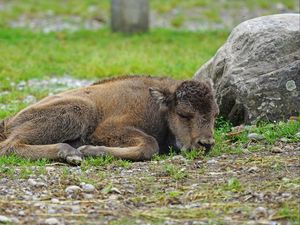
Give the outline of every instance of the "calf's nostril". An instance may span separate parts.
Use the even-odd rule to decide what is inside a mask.
[[[210,149],[214,146],[215,142],[214,139],[209,139],[207,140],[200,140],[196,143],[200,146],[202,146],[206,148],[206,149]]]

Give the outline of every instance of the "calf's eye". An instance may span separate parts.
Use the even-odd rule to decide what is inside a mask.
[[[188,120],[192,119],[193,116],[189,114],[177,113],[182,119]]]

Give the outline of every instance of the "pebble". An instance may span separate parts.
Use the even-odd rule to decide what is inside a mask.
[[[48,214],[53,214],[57,213],[57,210],[51,206],[48,206],[48,211],[47,209]]]
[[[111,200],[118,200],[119,199],[119,195],[113,194],[111,195],[110,195],[108,199]]]
[[[250,133],[249,135],[248,133],[248,137],[247,135],[248,139],[253,140],[260,141],[258,140],[263,140],[264,138],[264,136],[256,133]]]
[[[271,152],[274,153],[282,153],[283,151],[284,150],[280,148],[275,146],[271,148]]]
[[[80,192],[82,190],[79,186],[73,185],[69,186],[65,189],[66,194],[67,193],[70,194]]]
[[[177,161],[181,161],[185,162],[186,161],[186,157],[185,159],[182,155],[176,155],[172,157],[172,160]]]
[[[260,169],[256,166],[254,166],[250,168],[247,170],[249,173],[255,173],[260,171]]]
[[[45,168],[47,172],[48,173],[55,172],[56,168],[55,167],[51,167],[49,166]]]
[[[89,194],[85,193],[83,194],[83,198],[87,200],[94,199],[94,195],[93,194]]]
[[[59,199],[55,198],[52,198],[51,201],[53,204],[58,204],[59,203]]]
[[[47,185],[43,182],[37,182],[35,186],[38,187],[46,187]]]
[[[87,193],[91,193],[95,191],[95,187],[91,184],[83,184],[82,186],[82,190]]]
[[[293,151],[295,149],[290,145],[286,145],[285,147],[284,145],[284,150],[287,151]]]
[[[25,216],[25,212],[22,210],[18,212],[18,215],[21,216]]]
[[[268,213],[267,209],[261,206],[257,207],[254,211],[254,218],[258,219],[260,218],[264,218],[268,216]]]
[[[81,209],[80,211],[80,206],[76,205],[71,207],[72,213],[76,214],[80,213]]]
[[[43,182],[40,181],[40,182],[35,181],[34,179],[30,178],[31,179],[27,179],[29,180],[27,181],[30,186],[35,187],[46,187],[47,185]]]
[[[12,219],[8,217],[0,215],[0,223],[11,223],[12,221]]]
[[[283,137],[284,138],[280,138],[280,141],[285,143],[289,141],[287,138]]]
[[[207,164],[214,164],[218,163],[218,161],[214,159],[210,159],[212,160],[209,160],[208,159]]]
[[[44,223],[48,225],[55,225],[60,224],[60,221],[56,218],[50,218],[46,219]]]
[[[287,198],[291,197],[291,194],[286,192],[284,192],[283,194],[282,192],[282,197]]]
[[[30,186],[36,186],[37,182],[33,179],[29,178],[31,179],[27,179],[29,180],[27,181]]]

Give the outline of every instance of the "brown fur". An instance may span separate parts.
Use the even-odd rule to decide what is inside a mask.
[[[77,89],[50,96],[33,105],[26,108],[14,116],[10,118],[0,122],[0,155],[14,154],[33,159],[45,158],[66,160],[70,156],[94,156],[110,154],[120,158],[134,160],[149,160],[154,153],[168,151],[169,147],[177,149],[187,149],[205,147],[208,151],[213,144],[213,125],[218,109],[213,96],[211,86],[207,83],[195,81],[177,81],[166,78],[157,78],[142,76],[128,76],[99,81],[90,86]]]

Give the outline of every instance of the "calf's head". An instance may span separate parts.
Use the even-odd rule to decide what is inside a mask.
[[[150,95],[160,104],[160,110],[165,111],[170,130],[175,137],[176,147],[184,150],[197,149],[203,149],[204,147],[206,153],[211,149],[215,142],[213,136],[214,123],[219,110],[214,97],[212,87],[209,82],[201,82],[193,80],[189,80],[181,83],[173,92],[167,89],[150,88]]]

